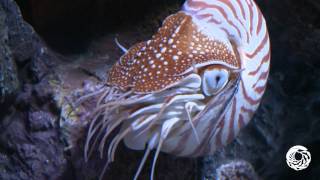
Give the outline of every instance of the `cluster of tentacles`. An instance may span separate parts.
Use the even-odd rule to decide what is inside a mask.
[[[152,166],[151,175],[151,179],[153,179],[157,159],[164,141],[171,136],[175,136],[176,130],[184,129],[189,130],[191,129],[198,143],[200,143],[198,134],[194,124],[200,118],[211,98],[206,97],[201,89],[202,79],[197,73],[191,73],[182,80],[174,84],[162,91],[148,94],[136,94],[131,91],[124,91],[118,88],[106,85],[94,92],[83,96],[75,103],[78,105],[93,97],[98,98],[96,107],[90,116],[90,123],[84,150],[84,155],[86,162],[97,147],[102,159],[107,152],[107,161],[101,174],[100,179],[102,178],[109,164],[114,161],[116,150],[120,142],[126,138],[130,133],[138,138],[146,138],[140,142],[147,142],[143,145],[145,148],[145,153],[143,158],[137,171],[134,179],[137,179],[142,169],[151,150],[156,149]],[[109,144],[108,137],[114,136]],[[229,83],[230,87],[237,83]]]

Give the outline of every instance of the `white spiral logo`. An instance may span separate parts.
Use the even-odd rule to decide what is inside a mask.
[[[299,145],[297,145],[290,148],[286,155],[286,160],[289,167],[297,171],[305,169],[308,167],[311,161],[311,154],[307,149],[306,147]]]

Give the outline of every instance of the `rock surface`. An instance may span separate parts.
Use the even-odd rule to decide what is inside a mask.
[[[148,0],[130,1],[126,0],[114,1],[95,1],[83,0],[76,5],[70,2],[49,0],[39,1],[17,1],[25,17],[42,37],[38,35],[30,25],[24,21],[15,2],[11,0],[0,0],[0,172],[0,179],[94,179],[99,175],[105,162],[94,156],[86,163],[83,158],[83,146],[86,129],[86,119],[80,119],[73,115],[71,94],[82,93],[83,87],[90,88],[102,82],[106,77],[106,70],[120,57],[121,53],[113,41],[116,36],[126,48],[139,41],[149,38],[167,15],[177,11],[183,1],[179,0],[172,1]],[[320,4],[315,0],[300,1],[296,0],[269,1],[257,0],[267,20],[271,41],[272,52],[271,71],[267,90],[260,107],[250,124],[243,130],[235,141],[212,156],[201,159],[185,159],[161,154],[156,167],[156,179],[212,179],[224,172],[232,172],[229,167],[239,168],[239,172],[250,172],[253,177],[258,176],[262,179],[318,179],[320,170],[319,155],[320,145],[320,97]],[[116,156],[116,162],[111,165],[106,174],[105,179],[131,180],[144,153],[126,149],[122,144]],[[300,144],[305,146],[312,152],[312,162],[308,169],[297,173],[287,167],[285,160],[285,153],[292,145]],[[149,179],[151,157],[141,175],[141,179]],[[224,171],[215,171],[219,167],[226,167]],[[244,162],[246,163],[234,164],[229,162]],[[257,173],[252,172],[251,165]]]
[[[1,95],[1,99],[6,101],[0,101],[0,179],[12,180],[21,179],[58,179],[66,173],[69,168],[67,159],[64,153],[64,146],[61,142],[57,122],[59,115],[57,109],[52,108],[52,100],[45,76],[50,73],[50,69],[55,60],[53,53],[49,52],[44,44],[31,26],[26,23],[23,19],[19,9],[14,1],[10,0],[0,0],[0,63],[1,67],[0,76],[4,77],[4,81],[0,81]]]
[[[11,96],[18,90],[19,84],[17,71],[15,61],[14,61],[12,53],[8,45],[9,31],[8,33],[9,28],[7,24],[6,25],[6,20],[8,19],[7,15],[4,10],[2,6],[0,6],[0,50],[1,48],[0,55],[0,60],[1,58],[0,65],[0,103],[4,103],[4,101],[9,98],[5,97]]]

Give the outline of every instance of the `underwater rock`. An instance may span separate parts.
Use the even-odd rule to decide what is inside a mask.
[[[222,164],[216,171],[216,179],[221,180],[257,180],[259,179],[257,175],[252,166],[248,162],[239,160],[237,160],[235,161],[229,162],[225,164]]]
[[[4,7],[0,5],[0,104],[3,103],[8,96],[12,95],[17,92],[19,86],[19,82],[18,78],[17,69],[12,53],[8,44],[9,28],[6,22],[8,18],[7,15],[4,10]]]
[[[58,179],[62,176],[67,176],[71,174],[64,175],[68,168],[68,164],[64,152],[64,146],[60,139],[60,135],[57,126],[57,112],[51,100],[52,87],[48,86],[47,80],[43,78],[53,68],[48,68],[55,63],[55,56],[49,51],[30,25],[24,21],[17,5],[14,0],[0,0],[0,76],[1,102],[4,94],[6,96],[11,95],[8,101],[1,105],[0,110],[0,179]]]
[[[14,0],[1,0],[0,3],[0,74],[0,103],[4,101],[3,97],[17,93],[19,86],[19,76],[23,79],[25,79],[28,71],[32,73],[32,80],[39,81],[54,64],[54,54],[45,47],[42,41],[31,26],[24,21],[20,11]],[[29,61],[32,64],[29,66]]]

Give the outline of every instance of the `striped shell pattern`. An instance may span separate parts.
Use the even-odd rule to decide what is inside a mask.
[[[166,18],[163,24],[150,40],[136,44],[126,51],[117,63],[113,65],[109,73],[107,85],[101,91],[99,100],[90,125],[85,150],[86,160],[96,143],[102,157],[106,153],[108,157],[108,163],[114,161],[117,146],[123,140],[127,147],[136,150],[145,150],[145,155],[135,176],[136,180],[150,152],[155,150],[151,176],[152,180],[157,158],[160,151],[179,156],[194,157],[212,154],[218,149],[226,145],[234,139],[241,129],[249,122],[258,106],[265,90],[269,71],[270,51],[269,38],[265,20],[254,0],[187,0],[184,4],[182,10]],[[105,143],[114,130],[116,134],[109,143]]]

